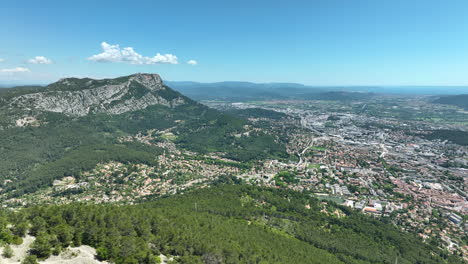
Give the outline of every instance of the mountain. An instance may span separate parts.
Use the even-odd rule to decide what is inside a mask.
[[[0,155],[2,159],[0,166],[0,194],[18,197],[25,193],[31,193],[52,185],[52,181],[68,176],[78,177],[84,171],[92,170],[98,163],[114,161],[132,164],[137,163],[154,164],[154,157],[168,151],[189,151],[203,155],[213,153],[220,157],[244,162],[271,157],[288,157],[284,145],[280,139],[261,129],[256,129],[246,120],[222,113],[194,101],[165,85],[157,74],[136,74],[113,79],[102,80],[67,78],[43,87],[23,87],[11,89],[0,94]]]
[[[17,108],[30,109],[60,113],[70,116],[84,116],[93,113],[121,114],[126,112],[140,110],[152,105],[161,105],[173,108],[173,107],[184,104],[190,101],[185,97],[164,85],[158,74],[137,74],[133,75],[114,79],[95,80],[87,78],[82,79],[74,78],[67,78],[51,84],[37,92],[29,93],[15,97],[10,100],[8,105]]]
[[[442,104],[452,105],[460,107],[466,109],[464,110],[468,110],[468,94],[458,94],[460,95],[444,96],[443,96],[433,101],[433,103]]]

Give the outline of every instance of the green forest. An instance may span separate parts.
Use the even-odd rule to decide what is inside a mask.
[[[121,263],[159,263],[159,254],[174,257],[175,263],[372,263],[463,263],[457,259],[431,245],[425,244],[418,238],[408,233],[403,233],[393,226],[332,203],[324,203],[306,194],[293,191],[234,184],[232,178],[224,177],[209,188],[196,190],[180,195],[134,205],[112,205],[74,204],[31,207],[16,211],[2,210],[0,216],[0,240],[4,243],[21,243],[21,237],[28,233],[37,237],[30,251],[33,258],[43,259],[69,246],[89,245],[96,248],[98,259]]]
[[[225,157],[238,161],[247,162],[269,157],[288,158],[284,144],[281,140],[263,132],[251,133],[247,136],[236,137],[235,135],[245,132],[244,126],[250,124],[245,120],[222,113],[197,103],[192,103],[174,108],[156,105],[142,110],[117,115],[97,114],[73,118],[58,113],[46,112],[40,114],[38,118],[43,124],[38,127],[11,127],[0,131],[0,155],[2,159],[0,166],[0,187],[8,191],[15,190],[10,194],[18,196],[52,184],[53,180],[70,175],[78,176],[79,172],[91,169],[99,162],[112,160],[126,162],[140,161],[147,164],[157,155],[163,152],[157,147],[140,144],[122,144],[118,139],[124,136],[133,135],[153,129],[160,130],[171,128],[176,137],[174,143],[180,147],[202,154],[212,152],[220,153]],[[5,186],[6,179],[15,179],[15,183]]]
[[[246,109],[229,109],[227,112],[230,114],[243,118],[266,118],[275,120],[279,120],[283,118],[290,118],[288,115],[283,113],[271,110],[269,110],[261,108],[248,108]]]
[[[459,130],[433,130],[435,131],[431,131],[429,134],[425,134],[422,136],[430,140],[438,139],[443,140],[448,140],[452,142],[453,143],[466,146],[468,145],[468,132],[463,131]]]

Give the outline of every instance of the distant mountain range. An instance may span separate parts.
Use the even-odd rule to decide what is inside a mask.
[[[468,91],[468,87],[460,86],[449,86],[445,87],[437,86],[311,86],[295,83],[262,83],[240,82],[223,82],[209,83],[187,82],[174,82],[168,81],[169,85],[180,92],[196,100],[216,100],[237,101],[260,100],[282,100],[286,99],[299,100],[365,100],[370,98],[377,94],[393,94],[416,95],[441,95],[458,94]]]
[[[453,95],[466,93],[468,90],[468,86],[313,86],[296,83],[258,83],[237,81],[233,81],[206,83],[187,81],[164,81],[165,84],[187,96],[195,100],[212,100],[235,101],[270,100],[365,100],[370,98],[375,94],[427,95]],[[26,89],[42,87],[38,85],[31,85],[29,86],[20,86],[14,88],[16,89]],[[0,94],[5,92],[4,87],[12,87],[5,85],[0,85]]]
[[[377,89],[377,87],[318,87],[306,86],[302,84],[292,83],[265,83],[233,82],[204,83],[190,82],[167,82],[170,86],[191,98],[198,100],[213,100],[236,101],[269,100],[364,100],[373,96],[369,91]]]

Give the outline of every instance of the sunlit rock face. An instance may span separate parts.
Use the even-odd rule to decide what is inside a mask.
[[[129,76],[112,79],[97,80],[89,79],[66,78],[50,85],[44,90],[40,92],[27,94],[13,98],[10,102],[10,106],[19,107],[25,109],[31,109],[61,113],[71,116],[83,116],[94,113],[99,113],[120,114],[126,112],[140,110],[152,105],[161,105],[172,107],[186,103],[185,97],[165,86],[159,75],[155,74],[135,74]]]

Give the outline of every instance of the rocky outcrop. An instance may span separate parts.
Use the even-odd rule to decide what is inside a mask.
[[[140,110],[152,105],[163,105],[169,107],[173,107],[183,104],[187,102],[186,98],[164,85],[159,75],[155,74],[136,74],[130,76],[114,79],[96,80],[88,79],[80,84],[82,79],[63,79],[55,83],[50,85],[50,89],[46,89],[42,92],[27,94],[13,98],[10,102],[10,106],[38,110],[63,113],[70,116],[83,116],[94,113],[99,113],[120,114],[126,112]]]

